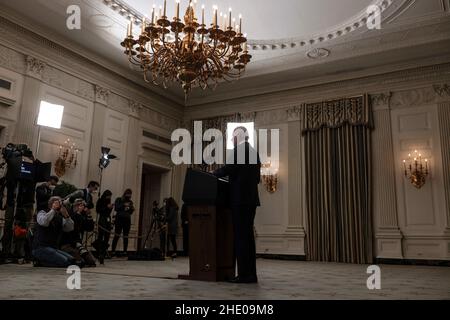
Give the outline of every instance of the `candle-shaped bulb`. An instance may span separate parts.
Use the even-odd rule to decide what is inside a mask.
[[[242,14],[239,14],[239,21],[240,19],[239,24],[239,32],[242,33]]]
[[[132,36],[133,32],[132,28],[133,26],[134,20],[135,19],[131,18],[130,23],[130,34],[128,35]]]
[[[179,17],[179,12],[180,0],[176,0],[176,18],[178,21]]]
[[[164,0],[164,5],[163,16],[166,16],[166,0]]]
[[[202,4],[202,25],[206,24],[204,23],[205,11],[205,6],[206,5]]]
[[[152,16],[151,23],[154,24],[155,22],[154,17],[155,19],[155,10],[156,6],[157,5],[153,4],[152,9]]]
[[[217,5],[214,5],[213,7],[214,13],[214,17],[213,24],[214,28],[216,26],[218,21],[217,20],[217,13],[218,9]]]
[[[231,28],[232,26],[232,9],[230,6],[229,10],[229,14],[228,17],[229,15],[228,27]]]

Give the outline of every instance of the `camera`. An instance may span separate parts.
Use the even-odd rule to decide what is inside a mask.
[[[38,160],[35,160],[32,150],[25,144],[15,144],[9,143],[2,149],[1,153],[7,166],[6,179],[9,180],[20,181],[25,180],[32,181],[35,183],[45,181],[50,174],[51,168],[51,163],[43,163]]]
[[[164,208],[156,208],[158,209],[153,210],[153,218],[155,221],[162,222],[162,223],[166,221],[165,220]]]
[[[32,150],[25,144],[18,144],[8,143],[5,147],[1,148],[1,153],[3,161],[0,166],[3,170],[6,166],[6,171],[0,179],[0,191],[1,209],[5,211],[5,222],[3,230],[2,245],[2,252],[3,256],[9,256],[11,252],[11,247],[13,236],[12,227],[15,223],[26,226],[32,218],[36,182],[44,182],[50,174],[51,168],[51,163],[42,163],[34,158]],[[4,192],[6,188],[6,201],[4,201]]]

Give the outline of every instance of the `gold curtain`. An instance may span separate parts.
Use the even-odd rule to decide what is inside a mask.
[[[369,263],[373,262],[372,235],[372,216],[370,142],[370,134],[372,125],[370,108],[367,102],[367,95],[353,98],[336,100],[306,105],[303,106],[303,119],[305,143],[306,171],[307,225],[307,259],[317,261],[329,261],[353,263]]]

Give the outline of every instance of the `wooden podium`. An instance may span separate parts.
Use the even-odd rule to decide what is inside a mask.
[[[183,200],[186,207],[189,224],[189,256],[190,270],[189,275],[180,275],[179,278],[184,279],[208,281],[225,281],[234,278],[235,274],[235,261],[233,245],[233,230],[231,216],[231,211],[228,206],[229,200],[229,185],[227,181],[219,179],[208,173],[191,169],[188,169],[186,176],[183,194]]]

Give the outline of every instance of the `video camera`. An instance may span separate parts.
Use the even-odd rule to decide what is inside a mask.
[[[31,149],[25,144],[15,144],[9,143],[2,149],[1,153],[7,165],[6,179],[10,181],[30,181],[36,183],[45,181],[50,176],[51,168],[51,163],[43,163],[38,160],[35,160]]]
[[[153,209],[153,218],[156,221],[164,223],[165,222],[165,218],[164,207],[160,208]]]

